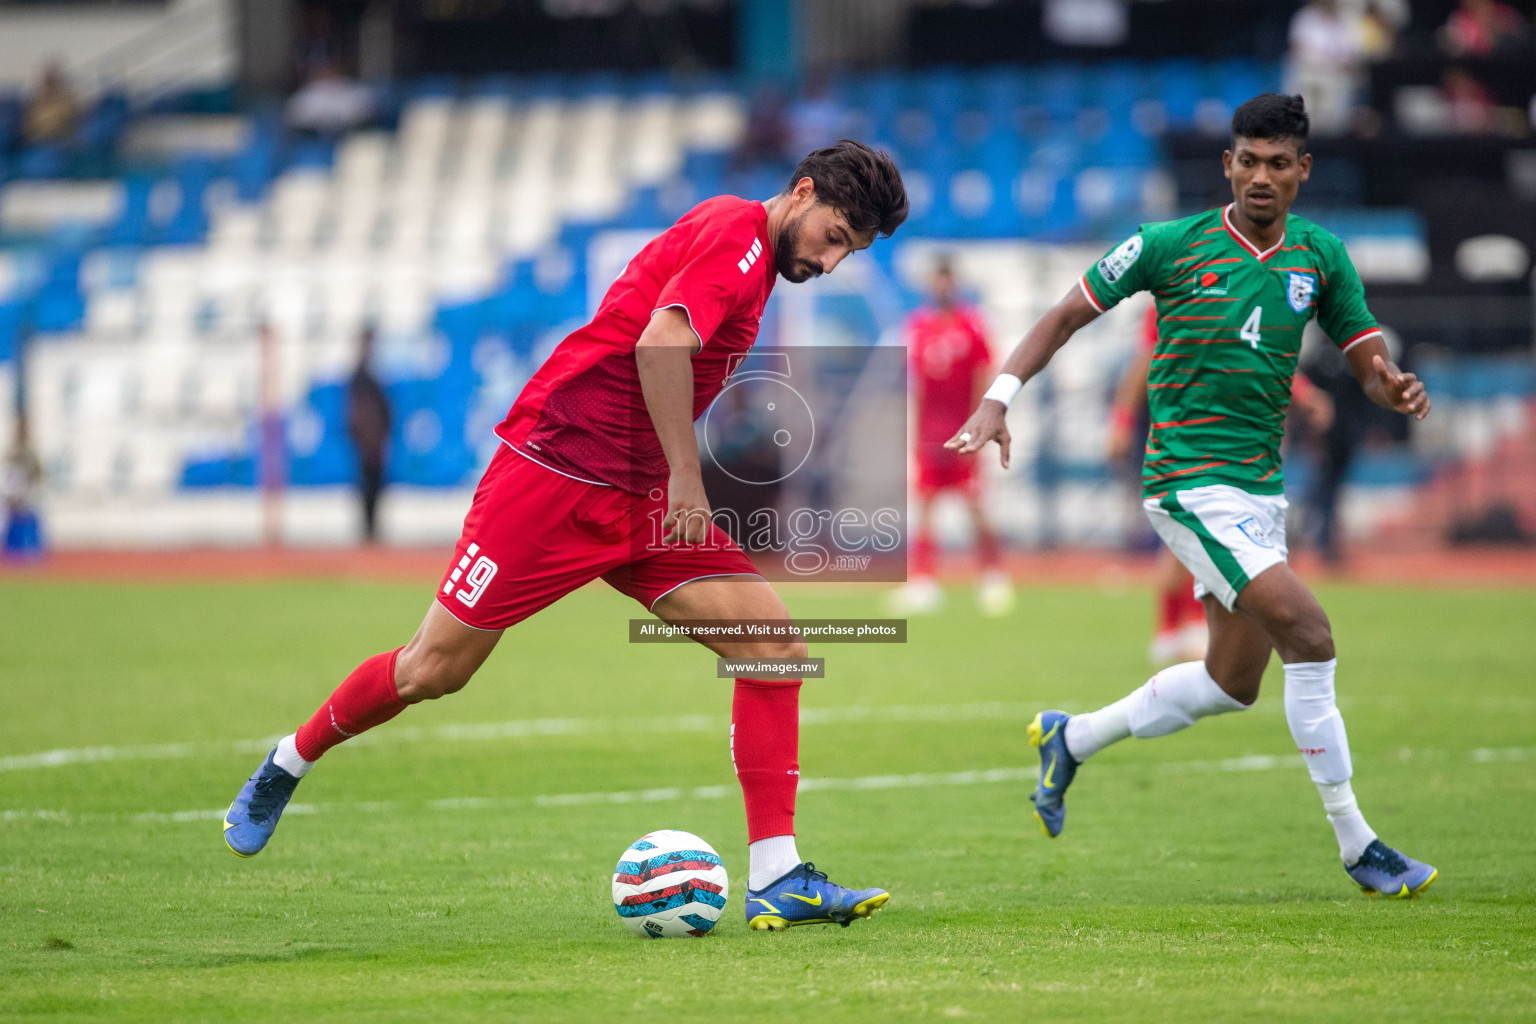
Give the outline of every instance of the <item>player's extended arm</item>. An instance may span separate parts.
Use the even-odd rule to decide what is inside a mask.
[[[710,507],[701,476],[700,462],[693,422],[694,379],[691,357],[702,345],[683,310],[673,307],[656,311],[638,341],[634,355],[646,406],[669,466],[668,505],[664,526],[663,543],[701,543],[709,535]]]
[[[1037,321],[1003,363],[999,373],[1013,376],[1025,383],[1044,368],[1058,349],[1064,345],[1075,332],[1096,318],[1100,312],[1090,304],[1079,287],[1075,286]],[[1011,439],[1005,424],[1006,404],[999,400],[985,397],[965,423],[944,446],[965,455],[975,453],[991,441],[999,443],[1001,464],[1008,467]]]
[[[1392,362],[1383,338],[1378,334],[1364,339],[1351,346],[1345,354],[1356,378],[1367,396],[1377,405],[1422,420],[1429,414],[1431,403],[1422,383],[1414,374],[1404,372]]]

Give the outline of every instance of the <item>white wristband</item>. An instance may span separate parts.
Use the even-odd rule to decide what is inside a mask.
[[[1006,408],[1023,386],[1022,380],[1015,375],[1004,373],[998,376],[983,397],[1001,402]]]

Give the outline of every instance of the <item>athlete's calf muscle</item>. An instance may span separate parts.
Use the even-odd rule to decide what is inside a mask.
[[[458,621],[435,600],[416,634],[396,658],[395,683],[401,699],[411,703],[438,698],[462,689],[493,650],[503,631],[477,630]]]
[[[1253,620],[1243,615],[1227,611],[1213,595],[1207,594],[1203,600],[1207,617],[1209,640],[1205,663],[1206,671],[1223,691],[1243,704],[1250,705],[1256,701],[1273,646],[1271,639],[1267,632]]]

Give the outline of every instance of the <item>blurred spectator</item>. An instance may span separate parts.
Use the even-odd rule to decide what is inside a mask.
[[[30,443],[27,417],[22,415],[16,419],[15,439],[6,457],[0,479],[0,494],[5,508],[5,525],[3,545],[0,552],[8,560],[25,560],[39,556],[43,550],[38,510],[38,495],[43,479],[41,464]]]
[[[1366,62],[1375,63],[1391,57],[1397,49],[1397,24],[1380,3],[1372,2],[1366,4],[1358,23],[1359,49],[1362,57]]]
[[[1493,96],[1488,89],[1463,68],[1451,66],[1442,73],[1441,91],[1447,107],[1448,122],[1451,132],[1459,134],[1484,134],[1493,131],[1495,107]]]
[[[736,154],[735,165],[741,169],[749,169],[764,165],[777,165],[783,163],[788,149],[788,130],[785,119],[785,96],[775,85],[759,89],[753,98],[742,143]]]
[[[1316,412],[1303,411],[1314,434],[1321,439],[1321,447],[1315,473],[1305,495],[1303,512],[1304,536],[1328,564],[1339,565],[1344,559],[1338,527],[1338,504],[1345,480],[1359,448],[1376,418],[1373,405],[1358,385],[1347,359],[1332,344],[1316,344],[1308,347],[1304,356],[1304,372],[1298,372],[1296,382],[1310,381],[1316,384],[1316,390],[1329,400],[1324,416],[1321,405]]]
[[[296,130],[322,136],[335,136],[368,123],[374,115],[374,100],[372,92],[367,86],[345,76],[333,61],[323,60],[318,62],[307,83],[290,98],[286,110],[287,123]]]
[[[788,117],[789,127],[788,149],[785,153],[786,160],[793,166],[808,152],[835,144],[842,135],[843,111],[833,95],[828,75],[824,72],[817,72],[808,77],[803,97],[791,106]]]
[[[37,88],[28,102],[23,121],[23,135],[29,144],[60,142],[70,138],[81,116],[82,108],[61,67],[57,62],[50,62],[44,69]]]
[[[1453,56],[1484,57],[1519,51],[1524,48],[1528,38],[1527,27],[1519,13],[1510,6],[1491,0],[1462,0],[1439,33],[1442,47]]]
[[[1288,91],[1299,93],[1305,98],[1314,134],[1339,134],[1348,127],[1353,113],[1363,57],[1362,38],[1353,19],[1343,11],[1337,0],[1313,0],[1294,14],[1289,30]]]
[[[375,333],[373,327],[366,327],[360,337],[358,362],[349,383],[348,394],[348,429],[359,455],[358,487],[362,507],[365,542],[373,543],[377,536],[377,508],[383,485],[387,443],[391,427],[391,409],[383,388],[372,372],[371,365]]]

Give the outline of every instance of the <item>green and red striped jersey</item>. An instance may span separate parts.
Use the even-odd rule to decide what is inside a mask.
[[[1259,495],[1282,493],[1280,444],[1304,327],[1312,316],[1342,350],[1380,331],[1365,303],[1362,284],[1339,238],[1298,216],[1288,216],[1282,239],[1261,253],[1230,223],[1231,206],[1179,220],[1147,225],[1108,253],[1079,280],[1091,304],[1102,313],[1138,291],[1151,290],[1156,304],[1158,335],[1148,380],[1149,433],[1143,472],[1144,496],[1214,484],[1228,484]]]

